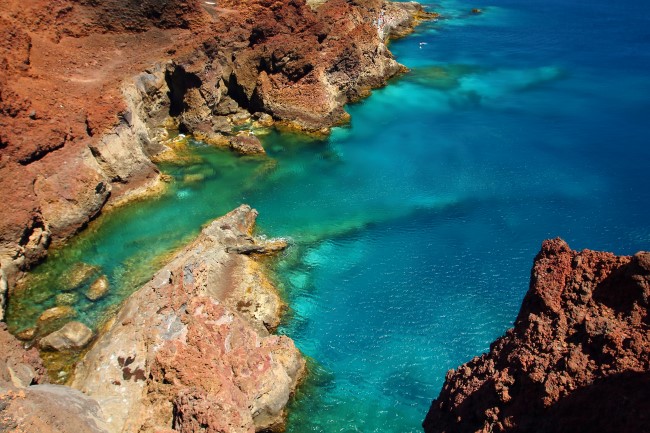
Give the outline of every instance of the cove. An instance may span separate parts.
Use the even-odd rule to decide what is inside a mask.
[[[323,141],[273,132],[262,138],[270,158],[244,158],[189,141],[186,164],[165,164],[160,167],[174,179],[163,197],[123,207],[94,222],[89,229],[35,270],[28,288],[10,302],[7,319],[13,332],[32,326],[41,311],[56,304],[65,273],[77,262],[88,263],[107,276],[112,286],[108,296],[94,303],[85,298],[83,285],[72,292],[77,298],[78,319],[97,329],[131,291],[147,280],[170,253],[197,234],[201,225],[244,202],[260,210],[259,232],[292,238],[292,246],[276,265],[278,281],[291,308],[280,331],[292,337],[303,353],[312,358],[311,375],[290,408],[288,432],[416,432],[447,371],[488,349],[489,343],[511,325],[527,287],[532,260],[544,238],[562,236],[574,249],[591,248],[629,255],[650,245],[650,182],[647,177],[650,106],[648,6],[629,1],[614,4],[597,1],[572,3],[533,0],[525,5],[512,1],[466,3],[447,1],[435,6],[447,19],[422,25],[416,34],[390,45],[393,53],[413,71],[349,109],[353,122]],[[477,16],[469,12],[474,6],[484,11]]]

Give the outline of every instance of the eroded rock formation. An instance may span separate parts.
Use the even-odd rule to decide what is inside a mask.
[[[0,217],[0,318],[5,287],[11,287],[15,277],[45,257],[49,244],[65,241],[95,217],[107,204],[117,204],[133,196],[164,187],[151,157],[162,150],[167,127],[177,127],[211,143],[261,153],[254,142],[241,147],[240,139],[230,146],[233,126],[254,120],[267,126],[277,120],[288,127],[320,132],[347,119],[343,104],[361,97],[402,70],[383,43],[388,36],[405,34],[421,18],[429,16],[413,3],[390,4],[379,0],[312,2],[311,7],[302,0],[266,0],[205,2],[194,0],[134,1],[38,0],[32,1],[7,0],[0,3],[0,201],[5,204]],[[378,18],[383,12],[386,23],[378,29]]]
[[[513,328],[491,345],[490,352],[448,372],[444,386],[438,398],[434,401],[423,425],[427,433],[442,432],[587,432],[636,433],[650,431],[650,319],[648,312],[650,297],[650,252],[641,252],[631,257],[586,250],[580,252],[572,251],[564,241],[556,239],[544,242],[533,266],[530,287]]]
[[[82,393],[69,387],[47,384],[45,371],[36,349],[25,350],[19,341],[7,332],[5,325],[0,323],[0,346],[2,350],[0,354],[0,431],[5,432],[40,433],[66,433],[73,432],[106,433],[104,418],[100,408],[96,402]]]
[[[108,432],[149,432],[174,430],[180,432],[251,432],[282,427],[284,420],[284,408],[304,372],[305,363],[290,338],[269,334],[278,324],[283,304],[254,255],[279,251],[287,243],[257,239],[251,235],[257,213],[248,206],[242,206],[208,225],[194,242],[180,252],[144,286],[127,300],[110,327],[100,338],[77,367],[72,385],[97,401],[108,418]]]

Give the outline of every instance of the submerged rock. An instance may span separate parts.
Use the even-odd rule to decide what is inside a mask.
[[[93,334],[92,330],[82,323],[80,322],[74,321],[68,323],[58,330],[51,333],[39,341],[39,346],[41,349],[58,351],[77,350],[86,346],[92,338]]]
[[[103,275],[92,283],[85,295],[89,300],[94,301],[98,300],[105,296],[108,293],[110,285],[107,276]]]
[[[596,431],[606,433],[638,432],[647,431],[650,411],[650,253],[642,252],[631,257],[587,250],[575,252],[561,238],[544,242],[533,266],[530,288],[525,297],[514,327],[490,346],[490,352],[474,359],[455,370],[450,370],[439,396],[432,404],[423,425],[426,433],[457,432],[553,432]]]
[[[33,328],[28,328],[21,331],[16,334],[16,338],[17,338],[24,341],[28,341],[33,339],[36,333],[36,328],[31,327]]]
[[[81,262],[79,262],[72,267],[65,275],[62,280],[62,283],[64,290],[73,290],[86,283],[98,273],[98,267]]]
[[[97,401],[105,414],[109,414],[111,432],[132,431],[166,431],[171,426],[179,432],[209,431],[239,433],[276,429],[283,424],[284,408],[304,372],[305,362],[291,340],[284,336],[269,335],[267,324],[277,325],[283,305],[274,288],[252,256],[236,252],[242,246],[265,242],[251,236],[257,212],[247,206],[242,206],[208,225],[197,239],[179,253],[143,287],[127,299],[110,328],[99,339],[76,368],[72,385]],[[238,308],[238,303],[247,304],[247,308]]]
[[[37,321],[37,327],[41,327],[61,319],[68,318],[76,316],[77,312],[70,306],[58,306],[46,310],[40,315]]]
[[[59,306],[70,306],[75,305],[78,301],[80,296],[76,293],[61,293],[55,296],[55,303]]]

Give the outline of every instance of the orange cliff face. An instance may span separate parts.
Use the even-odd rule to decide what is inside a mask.
[[[489,352],[449,372],[440,394],[433,402],[424,424],[425,432],[565,432],[592,431],[618,433],[648,431],[650,408],[650,254],[642,251],[631,257],[587,250],[580,252],[572,251],[564,241],[555,239],[544,242],[533,266],[530,287],[513,328],[491,345]]]
[[[3,204],[0,222],[0,264],[9,273],[16,268],[25,269],[43,257],[51,239],[65,239],[95,216],[109,197],[113,179],[100,168],[88,147],[117,125],[126,106],[120,87],[122,81],[165,55],[165,51],[190,33],[189,22],[168,20],[167,15],[184,12],[188,6],[175,9],[161,6],[163,12],[158,22],[146,17],[147,5],[157,2],[142,2],[141,10],[130,11],[127,17],[118,8],[110,14],[91,6],[92,2],[46,1],[23,2],[8,0],[0,4],[0,142],[0,200]],[[150,163],[140,169],[139,178],[146,179],[155,175],[155,167]],[[201,17],[202,12],[197,9],[191,16]],[[105,8],[117,2],[102,2]],[[117,179],[124,182],[142,179]]]
[[[415,25],[413,4],[404,9],[375,0],[365,0],[351,4],[343,0],[330,0],[313,9],[302,0],[264,0],[204,2],[189,0],[146,1],[111,0],[107,1],[69,0],[20,2],[11,0],[0,3],[0,199],[3,204],[0,220],[0,265],[3,284],[44,257],[50,243],[64,241],[95,217],[107,202],[119,200],[136,190],[159,185],[160,176],[150,157],[162,149],[163,126],[175,126],[214,143],[229,142],[233,124],[259,111],[290,127],[308,131],[320,131],[348,119],[343,104],[362,97],[402,70],[388,50],[372,21],[383,7],[395,11],[404,28]]]

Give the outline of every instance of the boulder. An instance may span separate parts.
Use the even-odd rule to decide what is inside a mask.
[[[72,267],[64,276],[62,280],[62,284],[65,290],[73,290],[86,283],[97,274],[98,270],[96,266],[91,265],[81,262],[79,262]]]
[[[92,338],[93,334],[92,330],[82,323],[76,321],[72,321],[63,326],[62,328],[46,336],[39,341],[39,347],[44,350],[62,351],[77,350],[86,346]]]
[[[258,112],[253,115],[254,122],[254,126],[259,127],[263,127],[267,128],[273,126],[274,122],[273,118],[270,114]]]
[[[94,281],[86,292],[85,295],[89,300],[94,301],[98,300],[104,297],[108,293],[110,285],[108,279],[104,274],[101,277]]]
[[[253,135],[246,134],[244,135],[238,135],[234,137],[230,140],[230,148],[236,152],[243,155],[255,155],[266,154],[266,153],[260,141],[257,137]]]

